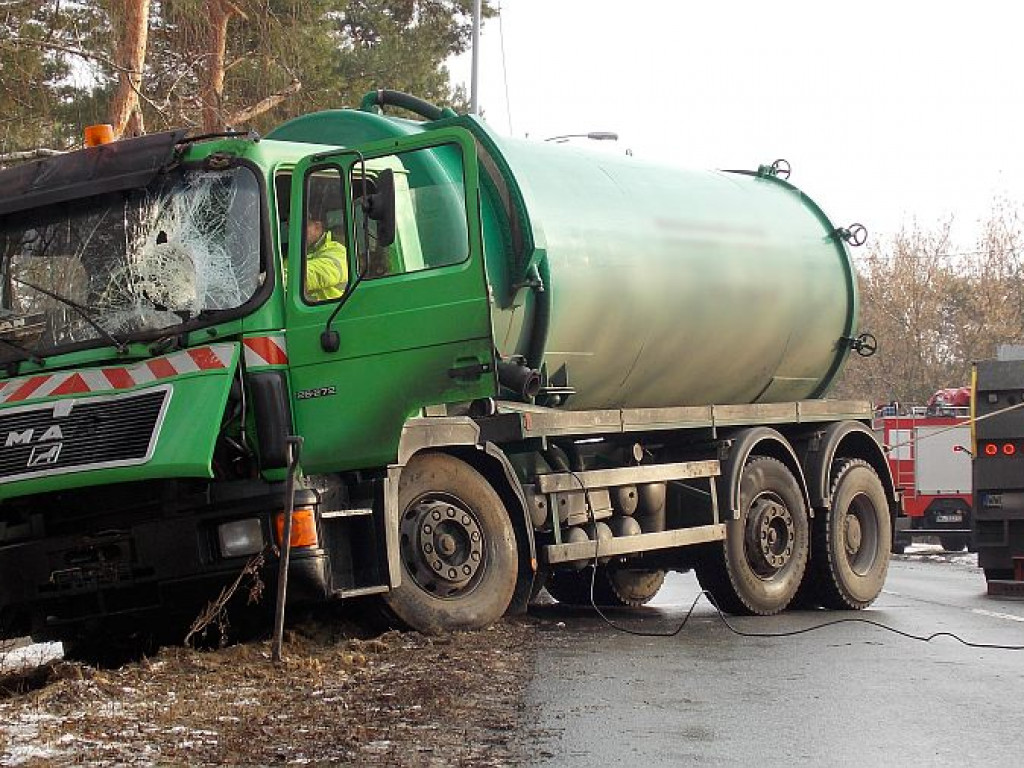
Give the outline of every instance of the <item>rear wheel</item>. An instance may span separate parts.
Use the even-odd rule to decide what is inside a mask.
[[[447,455],[427,453],[415,456],[402,473],[399,485],[399,538],[402,584],[383,597],[385,604],[398,619],[411,628],[428,633],[482,628],[500,618],[509,606],[515,588],[517,573],[516,545],[512,526],[499,495],[478,472],[463,461]]]
[[[833,475],[830,509],[816,516],[813,526],[811,558],[807,576],[808,586],[816,595],[821,605],[833,609],[862,609],[870,605],[880,592],[886,577],[890,553],[893,546],[888,503],[882,483],[873,468],[862,460],[846,460],[837,465]]]
[[[636,607],[642,606],[654,598],[664,583],[666,575],[665,570],[638,570],[614,569],[607,572],[607,581],[618,605]]]
[[[694,568],[702,588],[708,592],[719,608],[730,613],[768,615],[780,612],[791,602],[800,584],[807,564],[809,545],[808,517],[803,495],[795,477],[779,460],[757,455],[746,462],[740,481],[739,518],[727,523],[727,536],[724,542],[708,546]]]
[[[553,572],[546,585],[549,593],[560,603],[568,605],[580,605],[589,606],[591,602],[591,584],[593,579],[593,603],[602,607],[639,607],[653,599],[663,584],[666,575],[664,570],[630,570],[599,566],[594,576],[590,568],[580,571],[570,570]]]
[[[968,548],[969,542],[969,536],[960,534],[962,535],[942,535],[938,538],[944,550],[952,552],[959,552]]]
[[[590,605],[590,592],[592,575],[591,569],[579,570],[559,570],[551,573],[546,584],[546,588],[550,595],[559,603],[565,605]],[[598,583],[595,579],[594,587],[596,603],[600,604]]]

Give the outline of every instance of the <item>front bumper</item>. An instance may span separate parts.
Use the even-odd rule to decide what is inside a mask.
[[[93,533],[36,538],[0,547],[0,634],[7,637],[28,634],[39,640],[58,640],[73,635],[80,626],[112,620],[137,619],[142,623],[177,621],[186,627],[199,611],[237,579],[250,557],[221,557],[216,527],[229,520],[259,518],[264,533],[265,561],[257,576],[263,581],[262,602],[274,601],[279,561],[272,551],[272,516],[283,507],[283,490],[275,489],[269,493],[236,499],[196,511],[163,516]],[[289,603],[322,600],[330,594],[330,560],[324,548],[312,547],[292,550],[289,577]],[[298,492],[295,503],[309,505],[317,503],[314,492]],[[244,604],[249,588],[244,584],[239,597]]]

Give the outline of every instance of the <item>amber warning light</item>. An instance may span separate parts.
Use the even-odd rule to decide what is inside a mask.
[[[291,542],[291,547],[307,547],[316,546],[318,542],[315,514],[312,507],[299,507],[294,510],[292,523]],[[281,513],[276,516],[275,523],[276,540],[279,545],[283,542],[284,536],[285,513]]]
[[[86,147],[93,147],[112,142],[114,141],[113,127],[109,124],[98,124],[85,127],[84,135],[84,143]]]

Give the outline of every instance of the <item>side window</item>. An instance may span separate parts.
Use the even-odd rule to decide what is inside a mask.
[[[301,246],[303,254],[302,289],[304,300],[310,303],[321,303],[339,298],[344,294],[349,278],[345,231],[345,210],[341,170],[333,165],[312,169],[305,179],[304,240]],[[289,249],[294,251],[297,245],[289,242]]]
[[[357,267],[364,280],[409,273],[457,264],[465,260],[469,254],[465,185],[462,152],[460,146],[447,144],[368,160],[353,167],[351,180],[355,215],[354,229],[358,250]],[[366,216],[362,198],[376,192],[376,179],[385,169],[393,172],[395,196],[395,238],[392,244],[382,247],[377,236],[377,222]]]

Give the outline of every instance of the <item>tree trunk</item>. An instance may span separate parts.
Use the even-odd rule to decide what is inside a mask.
[[[208,3],[209,21],[209,34],[206,59],[207,63],[202,75],[201,95],[203,128],[207,132],[215,132],[223,130],[224,124],[222,109],[223,88],[225,75],[225,62],[227,29],[230,18],[236,14],[244,16],[239,8],[228,0],[212,0]]]
[[[150,0],[113,0],[114,24],[120,36],[114,61],[119,69],[119,83],[110,108],[110,121],[113,127],[115,137],[119,137],[127,130],[134,134],[144,133],[144,125],[139,103],[139,97],[148,41],[148,27]]]

